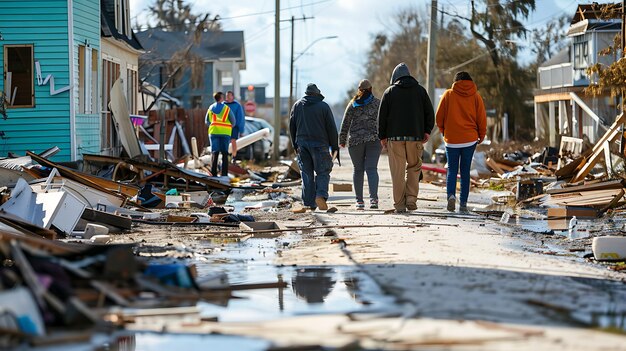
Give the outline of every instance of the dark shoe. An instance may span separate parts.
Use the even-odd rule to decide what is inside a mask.
[[[371,199],[370,202],[370,209],[377,209],[379,208],[378,201],[377,199]]]
[[[396,209],[395,208],[394,213],[399,214],[403,214],[407,213],[407,210],[405,209]]]
[[[365,206],[363,201],[357,201],[355,207],[358,210],[364,210]]]
[[[317,206],[320,210],[324,210],[324,211],[328,209],[328,206],[326,202],[326,199],[322,197],[316,197],[315,201]]]
[[[448,211],[453,212],[455,211],[456,199],[454,195],[450,195],[452,196],[448,197],[447,208]]]
[[[469,212],[468,207],[467,209],[467,204],[460,204],[459,211],[459,212],[463,212],[465,213]]]
[[[415,204],[407,204],[407,210],[412,211],[417,210],[417,205]]]

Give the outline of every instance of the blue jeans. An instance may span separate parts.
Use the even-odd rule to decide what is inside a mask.
[[[301,171],[302,181],[302,198],[304,206],[312,208],[316,208],[315,197],[328,198],[328,188],[333,164],[328,145],[323,145],[319,142],[305,141],[298,141],[298,163]]]
[[[218,164],[218,158],[220,153],[222,155],[222,159],[221,170],[222,176],[228,176],[228,168],[229,162],[228,149],[230,142],[230,135],[211,135],[210,133],[209,137],[211,142],[212,162],[211,168],[211,172],[213,176],[217,176]]]
[[[460,198],[460,205],[466,205],[468,200],[470,185],[470,173],[472,158],[477,144],[474,145],[462,148],[454,148],[446,147],[446,153],[448,164],[448,168],[446,185],[447,189],[447,198],[456,194],[457,175],[459,171],[459,164],[460,166],[461,183]]]
[[[356,198],[356,202],[363,202],[363,194],[364,172],[367,173],[370,200],[378,200],[378,190],[379,178],[377,170],[377,167],[382,147],[379,141],[373,141],[365,143],[359,144],[355,146],[350,146],[348,149],[354,168],[353,173],[353,180]]]

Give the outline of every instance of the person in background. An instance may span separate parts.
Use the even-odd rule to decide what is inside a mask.
[[[436,114],[436,123],[442,134],[446,145],[446,154],[448,163],[447,180],[447,211],[454,211],[456,204],[456,192],[457,176],[460,165],[461,187],[459,212],[466,212],[470,186],[470,172],[471,164],[476,145],[482,143],[486,134],[486,113],[483,101],[469,73],[462,71],[456,74],[452,88],[447,90],[442,96]]]
[[[434,113],[431,101],[426,91],[410,73],[406,63],[400,63],[394,68],[390,82],[391,86],[387,88],[382,96],[378,115],[379,123],[379,136],[382,146],[388,148],[389,153],[388,157],[392,181],[394,208],[397,213],[402,213],[408,210],[417,210],[416,202],[419,191],[419,179],[421,172],[423,146],[428,140],[434,124]]]
[[[323,101],[324,97],[321,92],[315,84],[309,83],[304,96],[294,104],[291,110],[289,126],[292,145],[296,151],[302,179],[302,200],[305,207],[294,212],[306,211],[307,207],[314,211],[317,207],[321,210],[327,210],[328,189],[333,163],[332,153],[338,152],[338,135],[332,112],[329,106]]]
[[[236,119],[229,107],[224,102],[224,95],[221,91],[214,94],[215,103],[209,106],[205,119],[205,123],[209,125],[208,129],[208,133],[211,145],[212,161],[211,172],[213,176],[217,176],[218,157],[221,153],[222,159],[222,176],[228,176],[228,167],[229,163],[228,148],[232,133],[233,126],[236,126]]]
[[[226,93],[225,100],[225,104],[228,106],[235,117],[236,121],[236,125],[233,126],[231,138],[232,152],[233,157],[237,154],[237,140],[244,135],[245,119],[244,110],[240,103],[235,100],[235,97],[233,92],[229,90]]]
[[[360,210],[365,208],[363,194],[364,172],[367,173],[369,193],[370,208],[374,209],[378,208],[378,189],[379,179],[377,167],[382,148],[378,135],[378,111],[381,101],[372,94],[372,86],[369,80],[365,79],[359,82],[357,93],[348,104],[345,111],[339,134],[339,147],[347,147],[353,164],[353,180],[356,199],[356,209]]]

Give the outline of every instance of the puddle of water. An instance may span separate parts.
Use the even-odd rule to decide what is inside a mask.
[[[125,333],[109,343],[94,343],[102,345],[94,349],[85,345],[63,349],[59,349],[59,351],[81,351],[88,350],[111,351],[152,351],[175,350],[181,349],[186,350],[219,350],[264,351],[271,347],[271,342],[264,340],[244,337],[240,336],[218,335],[191,335],[169,334],[147,333]],[[46,351],[57,351],[56,349],[52,349],[46,348]]]
[[[252,238],[246,241],[222,246],[221,252],[207,256],[205,261],[196,263],[199,277],[225,271],[231,284],[271,282],[282,280],[288,284],[287,288],[240,291],[233,292],[238,299],[230,299],[225,307],[207,303],[200,303],[202,314],[208,317],[217,316],[219,321],[255,321],[273,319],[296,315],[378,311],[382,309],[393,309],[395,302],[394,298],[383,293],[373,280],[353,266],[334,266],[330,267],[304,266],[296,267],[288,266],[278,267],[273,264],[274,258],[299,239],[294,235],[288,235],[275,239]]]

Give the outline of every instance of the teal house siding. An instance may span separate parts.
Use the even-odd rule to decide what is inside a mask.
[[[3,39],[0,43],[0,62],[4,68],[4,45],[33,45],[34,61],[39,61],[43,80],[48,74],[53,76],[56,89],[70,85],[70,71],[68,21],[68,0],[1,0],[0,5],[0,29]],[[62,150],[52,159],[58,161],[66,161],[71,159],[71,129],[70,90],[51,96],[49,84],[38,86],[35,72],[34,83],[34,108],[7,108],[7,120],[0,119],[0,131],[4,133],[0,138],[0,156],[6,156],[10,151],[21,156],[28,150],[39,152],[56,145]],[[0,81],[0,90],[4,91],[4,69]]]
[[[73,63],[74,91],[74,104],[76,132],[76,140],[77,158],[82,158],[82,154],[96,154],[100,153],[100,128],[101,124],[99,115],[100,105],[97,97],[101,96],[97,90],[101,87],[99,76],[100,68],[96,68],[98,73],[90,78],[97,83],[91,86],[96,89],[93,95],[91,112],[83,114],[79,107],[79,47],[88,45],[96,59],[97,65],[100,66],[100,34],[101,30],[100,21],[100,1],[88,0],[72,0],[73,8],[73,35],[74,43],[73,47],[74,57]],[[88,63],[89,68],[92,63]]]

